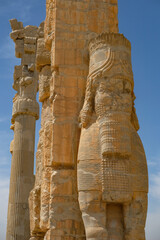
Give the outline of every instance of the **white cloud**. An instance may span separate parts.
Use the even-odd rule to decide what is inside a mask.
[[[2,130],[0,130],[0,147],[1,145],[0,152],[0,240],[5,240],[6,231],[7,217],[8,204],[9,186],[9,176],[10,172],[11,156],[9,149],[10,142],[12,139],[12,133],[8,128],[8,131]],[[2,123],[8,119],[7,117],[2,117],[1,119],[0,117],[0,122]]]
[[[160,208],[159,204],[160,200],[160,170],[151,174],[150,175],[150,179],[149,198],[149,209],[147,218],[146,229],[146,240],[160,240]],[[158,161],[157,163],[157,167],[159,165]],[[158,169],[159,170],[159,166]]]
[[[7,179],[1,179],[0,177],[0,230],[1,228],[0,233],[0,238],[1,240],[5,240],[6,233],[7,217],[8,202],[9,188],[9,179],[5,178]]]
[[[146,228],[146,240],[160,240],[160,208],[157,208],[155,212],[149,212],[148,214]]]
[[[152,170],[152,172],[154,168],[156,172],[157,171],[160,171],[160,153],[157,153],[157,155],[148,157],[147,160],[148,158],[147,162],[149,170]]]
[[[151,184],[150,185],[150,192],[151,196],[158,200],[160,200],[160,172],[156,173],[158,174],[151,174],[150,179]]]
[[[147,162],[149,167],[157,166],[157,162],[155,161],[149,161]]]

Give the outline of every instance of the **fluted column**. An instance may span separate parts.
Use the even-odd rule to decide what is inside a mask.
[[[10,182],[9,202],[8,209],[7,234],[6,240],[28,240],[30,235],[30,227],[29,214],[28,197],[34,183],[34,156],[35,134],[35,122],[39,114],[39,107],[36,101],[37,85],[37,73],[34,66],[36,53],[37,31],[37,27],[29,26],[23,28],[23,24],[15,19],[10,21],[12,29],[11,37],[15,43],[15,55],[21,59],[21,66],[15,66],[13,87],[17,92],[13,100],[12,124],[14,124],[14,139],[12,149],[12,158]]]

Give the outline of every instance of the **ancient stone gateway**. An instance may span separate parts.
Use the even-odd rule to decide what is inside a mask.
[[[14,81],[14,88],[17,92],[14,100],[12,121],[14,132],[14,139],[11,146],[12,160],[7,232],[7,240],[118,240],[145,240],[145,225],[147,209],[148,175],[145,155],[141,141],[137,133],[139,125],[134,105],[134,82],[131,61],[131,44],[122,34],[118,33],[117,6],[117,0],[46,0],[46,19],[39,27],[29,26],[23,27],[23,24],[15,19],[11,20],[12,31],[11,36],[16,46],[16,56],[22,58],[21,66],[15,66]],[[36,100],[37,89],[39,92],[39,100],[42,104],[41,119],[41,128],[39,134],[39,141],[36,156],[36,169],[35,180],[33,174],[35,121],[38,117],[38,104]]]

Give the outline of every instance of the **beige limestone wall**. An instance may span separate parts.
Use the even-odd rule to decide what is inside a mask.
[[[71,239],[76,237],[84,239],[84,229],[78,204],[77,187],[77,175],[76,171],[77,159],[77,154],[80,132],[78,120],[79,112],[82,106],[85,92],[86,79],[88,74],[88,40],[94,35],[106,31],[118,31],[117,10],[117,2],[115,1],[58,1],[46,1],[45,40],[45,44],[50,53],[50,62],[48,57],[49,52],[45,51],[43,35],[38,39],[36,64],[39,72],[39,99],[42,103],[41,124],[40,137],[38,146],[37,157],[36,177],[35,186],[30,195],[31,234],[36,240],[45,235],[44,239],[61,238]]]

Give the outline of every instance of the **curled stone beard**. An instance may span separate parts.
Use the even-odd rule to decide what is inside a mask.
[[[101,149],[101,153],[102,157],[104,157],[108,155],[113,155],[117,154],[123,156],[130,156],[131,154],[131,150],[130,129],[130,115],[129,113],[121,112],[109,112],[111,113],[106,113],[106,115],[104,116],[98,117],[99,133]]]
[[[123,112],[111,112],[103,116],[98,118],[99,132],[100,143],[101,151],[101,167],[102,189],[102,200],[109,202],[115,202],[128,201],[132,195],[131,193],[130,178],[130,164],[131,148],[130,125],[130,114]]]

